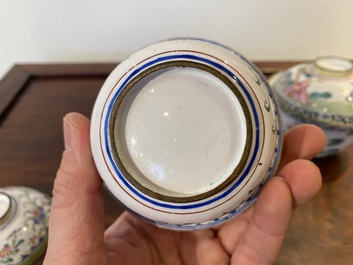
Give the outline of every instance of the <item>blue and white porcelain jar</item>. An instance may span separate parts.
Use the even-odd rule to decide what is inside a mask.
[[[139,51],[117,66],[105,82],[99,94],[93,110],[91,128],[91,145],[96,165],[108,189],[130,211],[147,221],[166,228],[188,230],[208,227],[219,224],[242,212],[256,199],[259,189],[273,174],[279,162],[282,140],[281,124],[277,106],[271,90],[262,74],[244,57],[232,50],[216,43],[195,39],[175,39],[154,44]]]

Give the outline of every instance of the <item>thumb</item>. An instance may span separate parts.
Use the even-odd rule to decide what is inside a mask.
[[[47,253],[44,264],[98,264],[104,260],[105,253],[103,239],[105,227],[104,218],[103,196],[101,189],[102,183],[98,173],[94,165],[90,149],[89,140],[89,120],[85,117],[76,113],[70,113],[64,119],[64,130],[65,150],[63,154],[61,164],[54,183],[52,205],[49,223],[49,236]]]

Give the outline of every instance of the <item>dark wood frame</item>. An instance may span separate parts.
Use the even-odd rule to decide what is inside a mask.
[[[324,183],[322,190],[315,198],[294,212],[291,225],[276,264],[294,265],[315,264],[351,264],[353,257],[353,212],[352,208],[353,194],[353,152],[353,145],[339,155],[323,159],[314,160],[322,172]],[[53,79],[52,84],[58,80],[63,80],[77,77],[81,80],[91,79],[96,77],[103,81],[115,67],[117,63],[93,64],[23,64],[15,65],[3,78],[0,82],[0,133],[4,128],[4,124],[16,106],[18,99],[25,97],[26,89],[38,81],[45,79]],[[289,62],[254,62],[257,66],[267,77],[300,62],[296,61]],[[105,193],[106,205],[106,224],[110,225],[121,212],[109,195]],[[53,176],[44,186],[49,192],[53,181]],[[35,263],[42,264],[43,257]],[[0,172],[0,187],[2,177]],[[6,179],[6,183],[13,181]]]
[[[107,63],[103,64],[20,64],[13,66],[0,82],[0,118],[16,97],[26,86],[30,79],[46,77],[83,77],[104,76],[108,76],[111,71],[117,66],[117,63]],[[255,65],[267,76],[287,68],[298,63],[299,62],[255,62]]]

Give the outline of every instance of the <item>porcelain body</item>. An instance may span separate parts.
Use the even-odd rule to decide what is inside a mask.
[[[47,242],[47,237],[48,221],[50,209],[50,198],[46,195],[36,190],[25,187],[7,187],[5,188],[0,188],[0,264],[23,265],[27,265],[33,263],[45,250]]]
[[[348,146],[353,143],[353,67],[350,61],[342,58],[332,57],[320,57],[310,63],[296,65],[287,70],[274,75],[269,81],[277,96],[281,107],[284,124],[287,129],[301,123],[311,123],[320,126],[326,134],[327,138],[327,145],[323,152],[318,155],[321,157],[336,154],[344,149]]]
[[[107,187],[115,197],[133,213],[145,220],[165,228],[187,230],[209,227],[223,222],[245,210],[256,198],[260,188],[273,174],[279,161],[282,141],[281,124],[276,104],[270,88],[262,74],[246,59],[232,50],[221,45],[202,40],[190,39],[178,39],[158,43],[147,47],[134,54],[116,68],[107,79],[99,94],[93,110],[91,128],[91,146],[96,165]]]

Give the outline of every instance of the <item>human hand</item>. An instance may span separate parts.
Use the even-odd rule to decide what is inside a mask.
[[[325,136],[319,128],[311,125],[300,125],[285,133],[281,164],[276,174],[262,189],[256,201],[246,212],[217,228],[207,229],[190,232],[181,232],[165,230],[144,222],[125,212],[105,232],[104,210],[102,188],[102,182],[93,162],[89,141],[89,120],[80,114],[70,113],[64,119],[65,148],[54,186],[51,213],[49,223],[49,242],[44,264],[50,265],[61,264],[69,265],[110,264],[143,265],[162,264],[199,264],[203,265],[240,264],[272,264],[278,254],[287,230],[293,208],[304,203],[316,194],[321,186],[321,175],[317,166],[310,161],[325,146]]]

